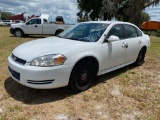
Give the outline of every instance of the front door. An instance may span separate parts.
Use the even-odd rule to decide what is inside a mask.
[[[42,34],[42,28],[41,19],[32,19],[26,23],[25,29],[25,33],[28,34]]]
[[[106,70],[120,65],[124,63],[125,61],[125,56],[126,52],[125,54],[126,49],[124,45],[125,41],[124,29],[122,25],[118,24],[118,25],[113,26],[107,36],[107,38],[108,38],[112,35],[119,37],[119,40],[117,41],[103,43],[103,63],[106,63],[104,64],[103,65],[103,70]]]

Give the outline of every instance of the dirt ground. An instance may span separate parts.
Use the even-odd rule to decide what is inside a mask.
[[[9,32],[9,27],[0,27],[0,92],[0,120],[160,120],[160,38],[151,36],[151,46],[146,56],[145,63],[139,67],[135,67],[132,65],[123,68],[107,74],[97,77],[93,85],[90,89],[83,92],[77,94],[75,93],[67,87],[63,88],[46,90],[38,90],[29,88],[21,85],[15,82],[9,75],[8,70],[7,59],[10,54],[15,47],[23,43],[34,39],[38,39],[46,36],[32,36],[24,38],[17,38],[12,36]]]

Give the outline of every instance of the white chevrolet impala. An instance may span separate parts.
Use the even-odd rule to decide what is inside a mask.
[[[32,88],[41,89],[57,88],[69,85],[74,91],[81,91],[85,90],[89,88],[93,82],[96,76],[101,75],[133,63],[137,65],[142,65],[144,62],[145,55],[150,45],[150,40],[149,36],[143,33],[139,28],[134,25],[129,23],[123,22],[93,21],[95,22],[86,22],[78,24],[66,30],[60,34],[56,37],[51,37],[43,39],[36,40],[29,42],[23,44],[14,49],[12,53],[8,58],[9,64],[8,66],[11,77],[16,81],[21,84]]]

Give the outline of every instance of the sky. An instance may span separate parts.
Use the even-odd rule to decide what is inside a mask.
[[[77,0],[0,0],[0,9],[1,11],[10,12],[17,14],[22,14],[20,13],[26,12],[25,16],[26,15],[31,15],[35,14],[36,15],[40,15],[40,13],[46,13],[50,15],[52,19],[52,21],[55,21],[56,16],[63,16],[65,22],[68,23],[76,23],[77,19],[77,17],[76,15],[78,11],[77,8]]]
[[[25,16],[30,15],[34,15],[32,14],[38,15],[41,13],[46,13],[50,15],[52,19],[52,21],[55,21],[56,16],[63,16],[64,19],[66,23],[68,23],[75,24],[77,21],[77,17],[76,15],[78,11],[77,6],[77,0],[0,0],[0,10],[3,11],[12,12],[16,14],[20,14],[24,12],[26,12]],[[152,21],[153,20],[160,21],[160,4],[159,6],[151,7],[150,7],[145,10],[150,16]]]
[[[150,7],[145,9],[145,13],[146,11],[150,16],[151,20],[156,21],[160,21],[160,3],[159,5],[152,7],[151,5]]]

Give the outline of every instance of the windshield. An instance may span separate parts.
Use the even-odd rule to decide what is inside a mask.
[[[81,23],[77,25],[76,25],[72,27],[71,27],[60,34],[57,36],[59,37],[67,39],[75,40],[79,41],[90,42],[94,42],[98,41],[108,26],[110,24],[102,23]]]

